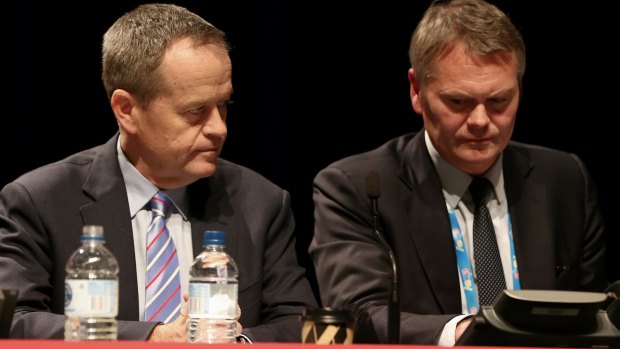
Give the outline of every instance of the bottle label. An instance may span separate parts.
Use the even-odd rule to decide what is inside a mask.
[[[118,313],[118,280],[101,280],[79,279],[70,279],[65,281],[65,315],[70,316],[109,317],[116,317]]]
[[[238,285],[235,283],[227,283],[190,282],[189,289],[189,316],[196,318],[213,318],[232,319],[236,316],[237,310]]]

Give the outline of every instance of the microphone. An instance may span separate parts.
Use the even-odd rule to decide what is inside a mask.
[[[371,214],[373,231],[377,238],[387,251],[391,262],[392,272],[391,292],[388,304],[388,344],[398,344],[400,335],[400,303],[398,273],[398,266],[395,254],[383,236],[379,228],[379,220],[378,199],[381,195],[380,184],[380,178],[377,171],[372,171],[367,174],[366,181],[366,192],[371,204]]]

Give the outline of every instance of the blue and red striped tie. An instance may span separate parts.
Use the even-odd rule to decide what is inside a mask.
[[[152,221],[147,232],[147,263],[145,320],[149,322],[162,322],[167,323],[173,321],[180,313],[182,301],[177,251],[173,240],[166,226],[166,217],[172,203],[165,193],[159,191],[151,200]]]

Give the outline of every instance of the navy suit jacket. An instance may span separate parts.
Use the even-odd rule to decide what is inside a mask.
[[[314,184],[315,216],[315,234],[309,250],[315,265],[323,306],[348,307],[355,312],[365,340],[387,342],[387,303],[391,282],[391,269],[388,255],[372,233],[370,202],[366,194],[365,180],[369,171],[379,171],[381,195],[378,201],[383,231],[400,264],[401,320],[401,343],[436,343],[443,327],[450,319],[462,311],[456,259],[448,214],[441,184],[424,141],[424,131],[396,138],[372,151],[346,158],[330,165],[316,176]],[[602,291],[606,284],[604,273],[604,246],[603,225],[593,184],[581,161],[574,155],[540,147],[511,142],[503,153],[503,171],[522,288]]]
[[[65,265],[71,253],[79,247],[82,225],[103,225],[107,247],[119,261],[119,339],[146,339],[155,323],[138,322],[138,296],[133,237],[126,189],[117,159],[115,136],[106,144],[74,155],[26,174],[4,187],[0,193],[0,286],[15,288],[20,292],[10,336],[17,338],[63,338],[64,320],[64,292]],[[242,313],[240,320],[246,334],[255,341],[300,341],[299,316],[304,306],[315,306],[315,300],[302,268],[298,264],[295,252],[294,222],[288,193],[251,170],[220,159],[215,174],[187,186],[188,208],[187,216],[191,223],[194,256],[200,254],[204,230],[224,230],[227,234],[227,250],[239,266],[239,303]]]

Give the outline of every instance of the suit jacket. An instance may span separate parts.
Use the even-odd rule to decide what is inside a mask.
[[[310,247],[310,253],[315,265],[323,306],[348,307],[354,311],[364,340],[385,342],[387,337],[387,303],[391,282],[391,268],[388,255],[372,234],[370,202],[366,194],[365,182],[368,172],[375,170],[380,174],[381,195],[378,201],[383,232],[397,258],[400,268],[401,320],[401,343],[436,343],[445,324],[462,310],[456,259],[448,214],[441,184],[424,141],[424,131],[396,138],[372,151],[343,159],[330,165],[316,176],[314,184],[315,216],[315,235]],[[511,142],[502,155],[506,193],[512,222],[514,241],[522,289],[603,290],[606,283],[603,273],[604,253],[603,225],[593,184],[582,163],[576,156],[554,150]]]
[[[0,193],[0,286],[18,289],[19,297],[10,336],[32,338],[63,338],[65,265],[72,252],[79,247],[82,226],[88,224],[103,225],[107,247],[119,261],[119,339],[146,339],[155,323],[138,322],[138,296],[132,228],[126,189],[117,159],[115,136],[105,144],[74,155],[26,174],[4,187]],[[239,269],[239,303],[242,313],[240,320],[246,334],[255,341],[300,341],[299,316],[304,306],[315,306],[315,300],[302,268],[298,264],[295,251],[294,226],[289,194],[253,171],[220,159],[214,176],[197,181],[187,187],[188,207],[187,216],[191,223],[194,257],[202,251],[203,230],[224,230],[227,234],[227,250],[237,262]]]

